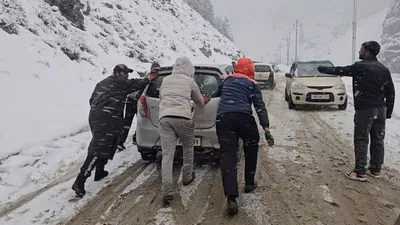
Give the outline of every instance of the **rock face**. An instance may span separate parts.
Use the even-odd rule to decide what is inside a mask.
[[[57,6],[61,14],[74,25],[79,28],[79,29],[84,30],[84,17],[81,11],[82,8],[83,10],[84,5],[79,1],[81,0],[45,0],[45,3],[46,2],[52,6]]]
[[[394,73],[400,73],[400,0],[395,0],[389,10],[386,17],[383,25],[382,44],[382,52],[380,56],[381,61]]]

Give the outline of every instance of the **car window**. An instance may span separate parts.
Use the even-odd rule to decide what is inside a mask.
[[[202,94],[208,94],[212,96],[213,97],[219,97],[220,93],[219,88],[221,81],[221,80],[218,75],[205,73],[195,73],[194,77],[195,81],[199,87]],[[159,98],[159,89],[161,85],[164,78],[170,75],[171,74],[165,74],[161,75],[155,80],[151,82],[146,93],[149,97]]]
[[[271,72],[271,67],[267,65],[255,65],[255,72]]]
[[[320,76],[335,76],[333,75],[321,74],[318,70],[317,68],[320,66],[327,66],[331,67],[334,65],[329,61],[314,61],[310,62],[300,62],[297,67],[296,72],[298,77]]]

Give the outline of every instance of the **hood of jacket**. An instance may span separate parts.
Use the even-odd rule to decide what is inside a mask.
[[[255,74],[255,67],[252,60],[248,58],[240,58],[236,66],[236,73],[242,74],[247,76],[249,78],[253,80],[254,80]]]
[[[194,77],[195,69],[192,63],[189,58],[185,57],[178,57],[173,67],[172,74],[172,75],[179,74],[185,75],[192,78]]]

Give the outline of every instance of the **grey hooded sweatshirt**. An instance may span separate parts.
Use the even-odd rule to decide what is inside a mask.
[[[160,119],[166,116],[174,116],[192,119],[192,114],[193,108],[191,100],[200,107],[204,107],[204,101],[199,88],[194,79],[195,68],[191,62],[187,57],[179,57],[176,61],[173,68],[171,75],[164,78],[162,84],[160,88],[160,97],[161,101],[159,111],[159,119]]]

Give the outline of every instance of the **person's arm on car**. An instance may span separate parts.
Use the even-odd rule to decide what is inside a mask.
[[[158,73],[154,72],[152,73],[143,79],[142,78],[138,79],[132,79],[124,80],[124,82],[126,82],[125,86],[125,90],[127,93],[128,94],[137,91],[142,91],[145,89],[146,85],[150,83],[150,81],[154,80],[158,77]]]
[[[340,76],[347,76],[351,77],[360,73],[359,67],[357,63],[355,63],[355,64],[343,67],[333,67],[319,66],[318,69],[319,72],[324,74],[328,74]]]
[[[390,119],[392,115],[394,107],[395,99],[395,89],[392,78],[389,71],[389,79],[387,84],[385,88],[385,93],[387,112],[387,119]]]
[[[200,107],[204,107],[204,105],[208,103],[211,100],[212,96],[210,95],[202,95],[198,86],[194,80],[193,79],[192,88],[191,86],[192,91],[191,93],[191,97],[195,104],[199,106]]]

